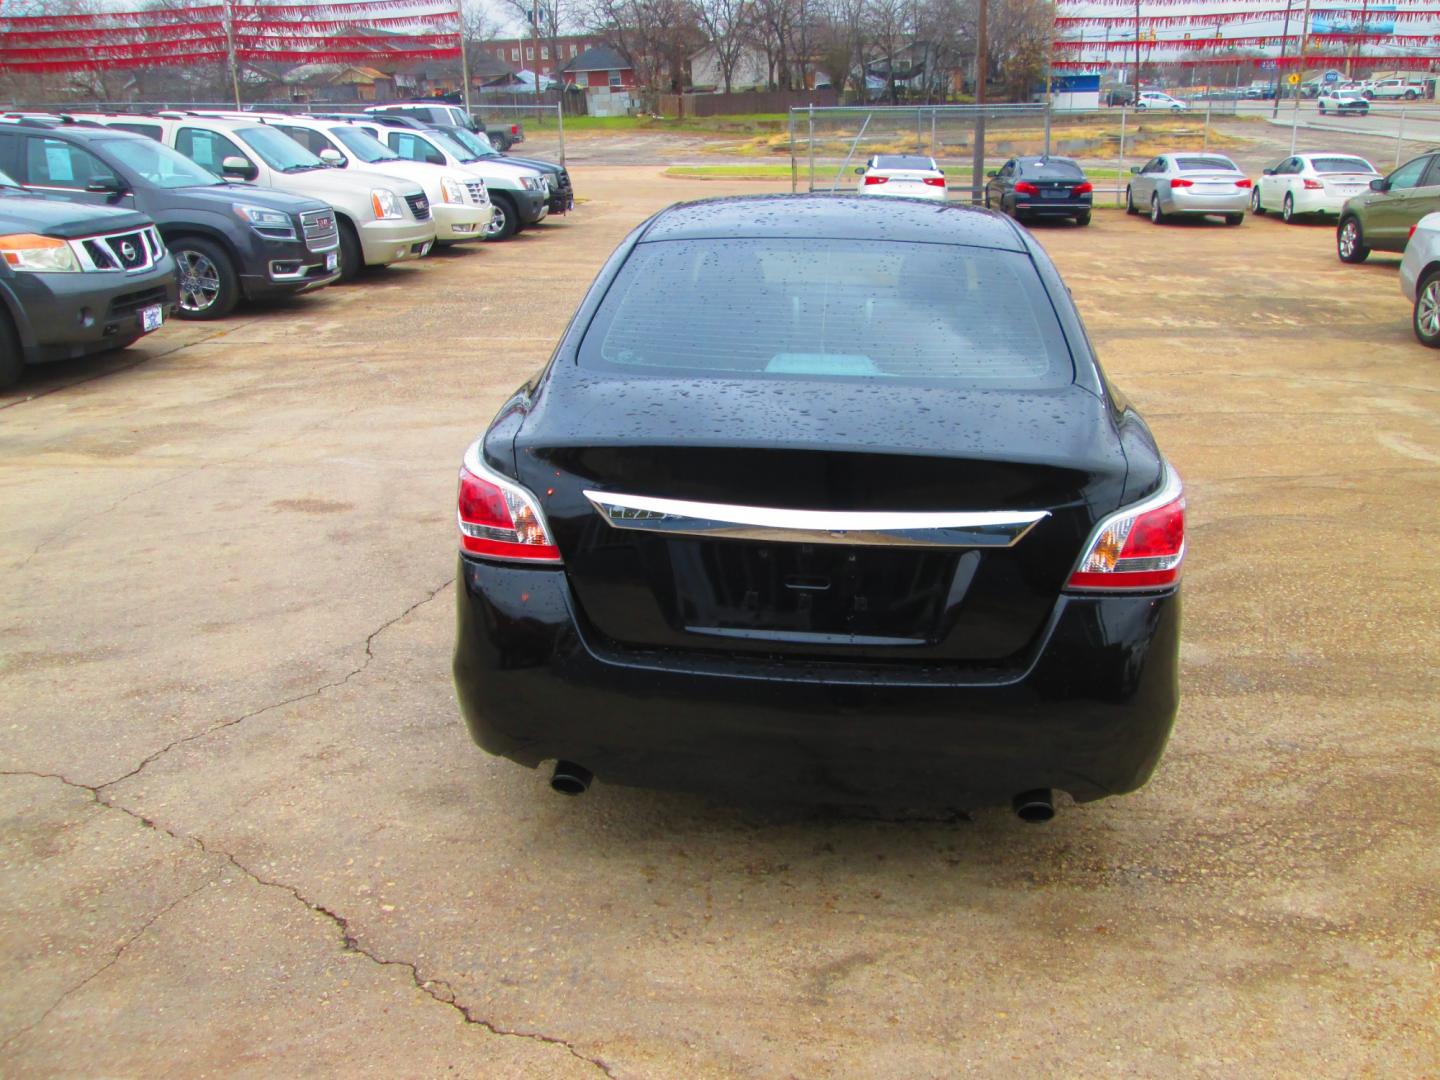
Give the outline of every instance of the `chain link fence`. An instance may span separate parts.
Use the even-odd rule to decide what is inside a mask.
[[[1167,150],[1225,150],[1233,139],[1213,127],[1211,116],[1234,115],[1233,103],[1216,102],[1213,108],[1200,102],[1181,112],[1119,106],[1092,110],[1056,110],[1042,104],[934,106],[856,106],[791,109],[789,119],[792,191],[848,192],[858,187],[857,169],[873,154],[917,154],[933,157],[946,176],[951,200],[982,202],[986,175],[1014,156],[1051,154],[1077,160],[1094,183],[1096,204],[1122,205],[1129,168]]]

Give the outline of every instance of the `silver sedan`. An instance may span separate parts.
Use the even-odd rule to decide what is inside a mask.
[[[1215,153],[1181,152],[1157,156],[1142,166],[1134,166],[1126,194],[1127,213],[1147,212],[1154,223],[1161,224],[1171,217],[1181,215],[1223,215],[1228,226],[1242,224],[1251,194],[1252,182],[1229,158]]]

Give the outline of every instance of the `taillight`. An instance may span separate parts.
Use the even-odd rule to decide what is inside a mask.
[[[1252,187],[1252,181],[1248,178],[1243,178],[1236,181],[1235,184],[1238,188],[1247,189]]]
[[[942,177],[935,177],[933,178],[924,178],[924,183],[929,186],[942,187],[942,188],[946,186],[946,180]]]
[[[1020,181],[1015,184],[1014,190],[1016,194],[1034,195],[1038,195],[1038,189],[1034,184],[1024,181]]]
[[[461,550],[469,554],[518,561],[556,563],[561,561],[560,553],[548,530],[543,513],[533,495],[524,488],[486,467],[481,458],[480,441],[467,448],[459,477],[458,516]]]
[[[864,178],[864,183],[866,186],[886,183],[889,178],[885,176],[866,175]]]
[[[1417,224],[1412,224],[1409,228],[1407,235],[1407,239],[1412,238],[1417,228]]]
[[[511,135],[518,135],[520,131],[518,124],[512,124],[510,129]]]
[[[1073,188],[1072,195],[1081,195],[1093,192],[1093,185],[1090,181],[1085,181]]]
[[[1093,532],[1089,543],[1066,587],[1073,590],[1098,591],[1154,589],[1170,586],[1178,581],[1185,551],[1184,530],[1185,499],[1180,477],[1167,467],[1166,479],[1160,491],[1138,504],[1124,508],[1104,519]]]
[[[1323,182],[1308,178],[1303,178],[1303,187],[1307,190],[1323,190]]]
[[[1179,188],[1185,188],[1193,186],[1193,181],[1181,178],[1175,178],[1170,181],[1170,185],[1172,189]]]

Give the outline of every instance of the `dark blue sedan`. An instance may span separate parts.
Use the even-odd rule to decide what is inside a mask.
[[[1039,218],[1070,218],[1080,225],[1089,225],[1093,201],[1093,187],[1080,166],[1073,159],[1051,156],[1011,158],[1000,170],[989,172],[985,195],[985,206],[1000,210],[1022,222]]]

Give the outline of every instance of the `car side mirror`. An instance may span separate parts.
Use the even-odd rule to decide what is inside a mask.
[[[861,167],[857,167],[853,170],[855,175],[864,175],[866,170],[864,166]]]
[[[221,172],[223,177],[230,179],[253,180],[258,174],[258,169],[244,157],[238,156],[228,156],[221,161]]]
[[[1263,175],[1268,176],[1275,175],[1275,170],[1272,168],[1265,168],[1261,171]]]
[[[345,168],[347,164],[347,159],[337,150],[331,147],[326,147],[319,152],[318,156],[326,165],[336,168]]]
[[[88,181],[85,190],[90,193],[110,195],[116,195],[124,191],[124,186],[117,177],[96,177]]]
[[[1385,192],[1389,190],[1389,183],[1387,179],[1383,178],[1378,178],[1371,181],[1369,185],[1370,190],[1377,192]]]
[[[1130,173],[1138,175],[1141,171],[1141,166],[1130,166]]]

